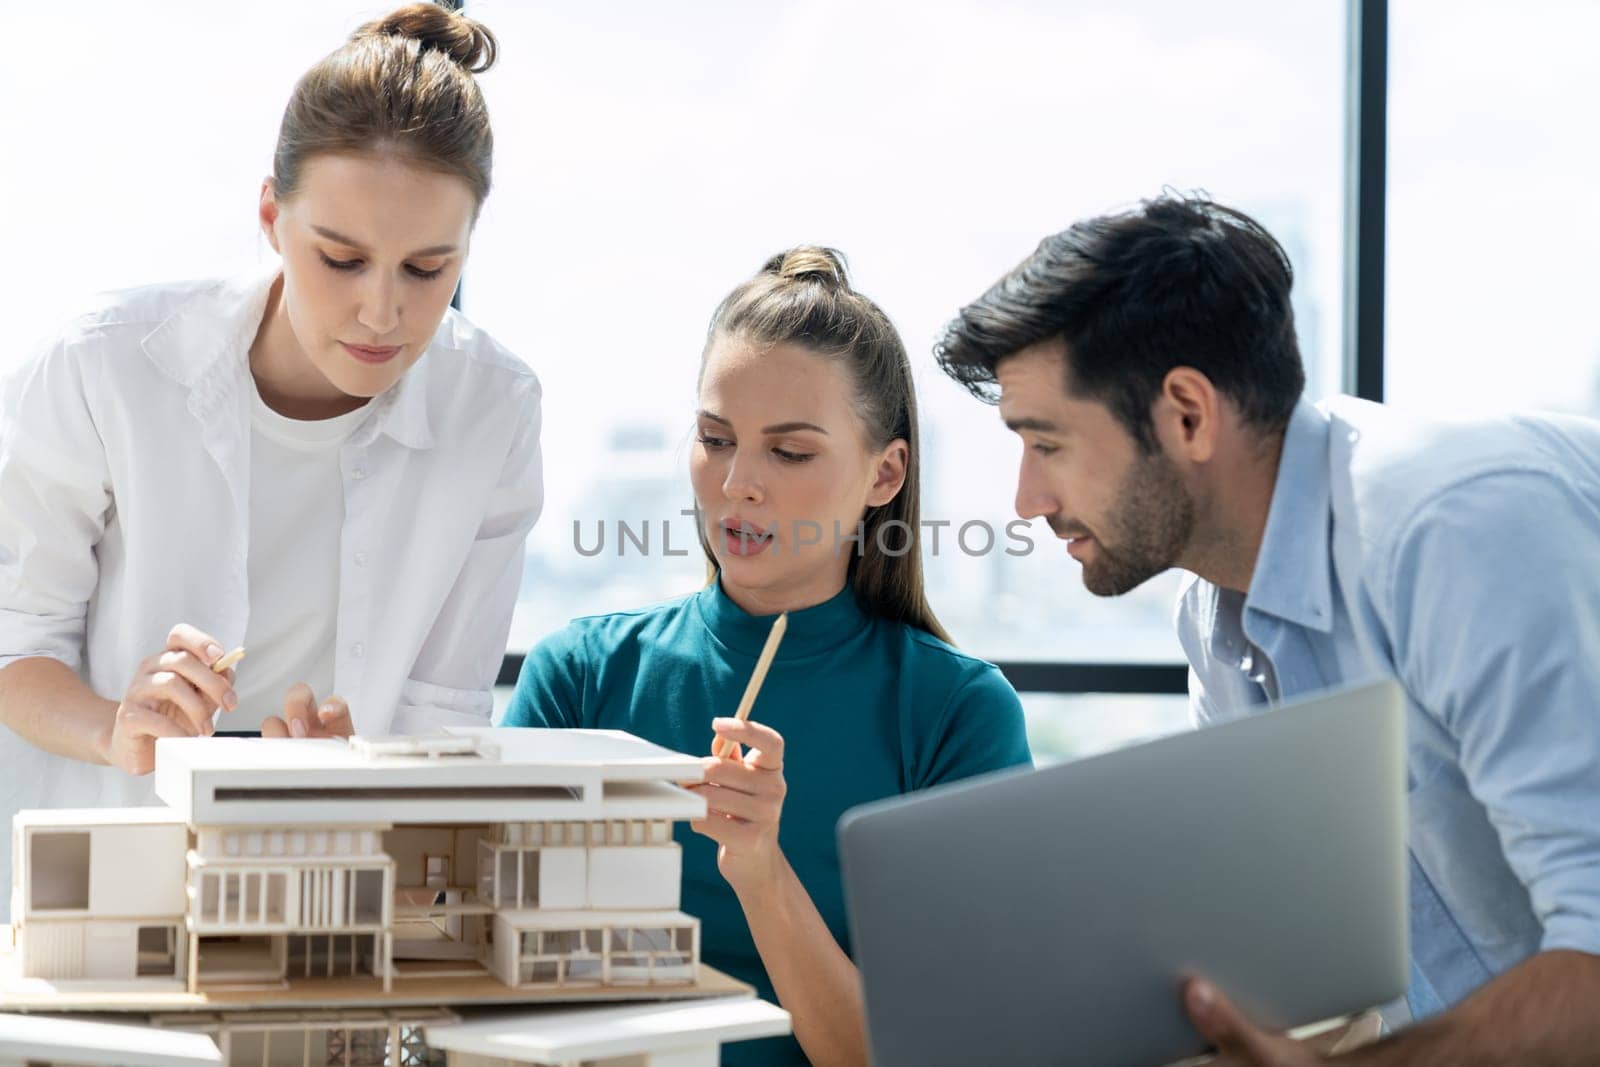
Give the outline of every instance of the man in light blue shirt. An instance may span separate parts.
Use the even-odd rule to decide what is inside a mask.
[[[1387,673],[1399,679],[1408,697],[1412,984],[1390,1022],[1414,1022],[1396,1036],[1338,1059],[1361,1064],[1592,1063],[1600,1056],[1600,422],[1551,416],[1427,423],[1349,397],[1314,406],[1307,401],[1289,301],[1292,272],[1280,245],[1248,216],[1203,199],[1163,196],[1126,213],[1087,220],[1052,238],[952,322],[938,349],[942,367],[981,397],[997,397],[1003,419],[1025,440],[1016,505],[1023,518],[1044,517],[1080,563],[1090,592],[1115,596],[1174,566],[1194,572],[1178,603],[1177,628],[1191,668],[1191,705],[1200,724],[1237,717],[1306,693]],[[1306,1064],[1322,1058],[1309,1047],[1252,1027],[1210,983],[1191,981],[1183,993],[1190,1017],[1233,1063]]]

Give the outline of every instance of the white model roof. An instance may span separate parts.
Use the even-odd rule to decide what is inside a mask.
[[[53,827],[84,828],[135,825],[182,825],[186,821],[170,807],[37,809],[20,811],[13,818],[14,828]]]
[[[528,1010],[424,1027],[429,1047],[487,1057],[540,1064],[550,1064],[643,1054],[680,1048],[789,1034],[791,1027],[788,1012],[750,996],[652,1004]]]
[[[155,783],[157,795],[191,826],[247,825],[500,822],[618,818],[687,819],[704,817],[705,801],[673,783],[701,779],[701,759],[665,749],[621,732],[508,728],[448,730],[449,736],[478,738],[473,752],[440,751],[457,747],[419,738],[416,754],[395,753],[406,746],[403,739],[385,738],[380,744],[359,746],[341,740],[206,738],[161,739],[157,744]]]
[[[224,1063],[218,1045],[205,1034],[158,1030],[142,1024],[112,1023],[69,1016],[0,1014],[0,1062],[49,1062],[126,1067],[199,1067]]]

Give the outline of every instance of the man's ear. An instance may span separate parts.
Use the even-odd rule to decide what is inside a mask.
[[[275,229],[280,210],[275,193],[274,178],[268,177],[262,181],[258,207],[258,222],[265,237],[275,253],[282,255]]]
[[[868,506],[880,506],[893,500],[903,488],[906,479],[909,459],[909,445],[904,439],[896,439],[890,443],[880,455],[877,463],[875,479],[866,502]]]
[[[1220,394],[1207,376],[1194,368],[1180,366],[1169,371],[1151,408],[1151,417],[1156,439],[1169,454],[1182,457],[1193,463],[1205,463],[1216,453],[1222,413]]]

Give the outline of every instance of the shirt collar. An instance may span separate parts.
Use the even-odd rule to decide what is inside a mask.
[[[200,388],[222,368],[243,360],[259,328],[271,287],[279,272],[276,267],[269,271],[227,279],[199,289],[140,340],[148,357],[173,380],[191,389]]]
[[[1315,631],[1331,632],[1333,625],[1330,540],[1331,494],[1328,467],[1329,425],[1327,416],[1303,397],[1293,410],[1286,431],[1264,535],[1243,611],[1259,611]]]
[[[445,324],[419,360],[390,388],[374,401],[375,406],[372,416],[352,438],[352,444],[365,445],[382,432],[406,448],[425,450],[433,447],[434,441],[428,417],[426,383],[420,379],[432,369],[430,361],[437,362],[436,349],[440,347],[440,338],[449,327]]]
[[[192,391],[199,413],[209,412],[230,396],[248,372],[248,350],[260,327],[270,290],[282,271],[276,264],[269,270],[221,281],[198,292],[142,339],[143,350],[169,376]],[[433,447],[434,441],[428,416],[426,383],[419,380],[438,361],[437,350],[461,350],[456,313],[449,310],[421,358],[392,387],[374,401],[370,417],[351,439],[353,444],[365,445],[382,432],[406,447],[421,450]]]
[[[857,604],[853,585],[847,583],[843,590],[827,601],[809,608],[790,612],[786,630],[776,660],[791,660],[836,647],[859,633],[869,620]],[[703,623],[717,640],[734,651],[751,656],[759,656],[777,616],[756,616],[745,611],[723,592],[719,578],[695,596]]]

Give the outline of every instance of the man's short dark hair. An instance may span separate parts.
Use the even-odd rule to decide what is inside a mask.
[[[1247,422],[1267,433],[1281,432],[1306,384],[1290,302],[1293,268],[1281,245],[1252,217],[1199,195],[1164,194],[1126,212],[1086,219],[1051,237],[948,325],[934,352],[942,369],[985,402],[998,400],[996,369],[1002,361],[1039,342],[1064,340],[1070,392],[1104,403],[1147,452],[1156,448],[1149,412],[1169,371],[1183,365],[1200,371],[1235,404]]]

